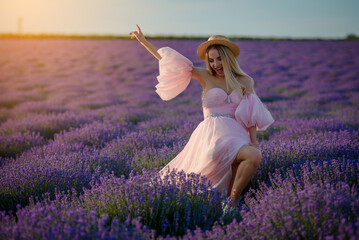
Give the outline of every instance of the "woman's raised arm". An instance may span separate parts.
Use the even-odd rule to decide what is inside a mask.
[[[159,60],[161,59],[161,57],[159,53],[157,52],[158,50],[156,47],[146,40],[139,26],[136,24],[138,31],[134,31],[129,33],[130,36],[131,34],[131,39],[132,39],[136,38],[151,54]]]
[[[146,40],[139,26],[136,24],[138,31],[134,31],[129,33],[130,36],[131,34],[131,39],[132,39],[136,38],[151,54],[159,60],[163,59],[162,58],[160,54],[158,52],[158,48],[157,48]],[[203,88],[205,87],[205,82],[204,77],[207,73],[208,74],[206,69],[203,68],[193,67],[191,73],[191,77],[194,79],[199,81]]]

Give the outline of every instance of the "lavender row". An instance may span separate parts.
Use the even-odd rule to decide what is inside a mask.
[[[267,141],[262,141],[260,144],[262,152],[263,158],[261,165],[262,167],[255,174],[261,179],[265,179],[265,176],[279,168],[293,168],[293,164],[300,164],[309,160],[319,160],[341,159],[343,158],[355,160],[359,159],[359,131],[352,132],[345,130],[340,131],[329,132],[310,133],[292,138],[285,134],[274,137]]]
[[[161,176],[156,169],[145,171],[140,175],[131,175],[128,180],[123,177],[118,178],[112,175],[101,178],[100,182],[91,182],[91,187],[78,197],[78,192],[58,193],[55,200],[51,201],[49,195],[45,195],[44,200],[35,202],[32,200],[28,207],[17,210],[16,215],[20,220],[15,222],[13,216],[1,215],[1,224],[3,231],[0,236],[6,236],[11,238],[20,234],[24,238],[38,235],[50,234],[58,228],[57,236],[52,236],[60,239],[69,234],[66,228],[72,227],[72,234],[80,234],[98,236],[99,232],[107,236],[105,230],[112,232],[114,223],[125,226],[134,220],[140,219],[141,224],[156,230],[156,235],[179,235],[185,233],[188,228],[192,229],[196,226],[200,226],[204,229],[209,229],[222,213],[221,203],[223,199],[218,191],[210,189],[210,184],[207,179],[199,175],[193,174],[188,175],[182,172],[172,172],[165,176]],[[49,224],[50,219],[63,219],[63,222],[59,221]],[[88,228],[93,231],[89,234]]]
[[[195,126],[189,123],[187,130],[185,125],[180,129],[159,133],[155,131],[131,131],[124,135],[105,144],[103,148],[96,148],[99,146],[89,146],[89,142],[93,141],[97,142],[108,134],[107,129],[111,129],[106,124],[104,128],[98,128],[90,134],[85,130],[82,141],[79,134],[70,135],[66,133],[56,138],[51,144],[28,151],[14,161],[4,165],[0,171],[1,184],[0,189],[2,194],[1,208],[5,210],[13,209],[19,203],[26,205],[31,195],[38,196],[47,192],[54,193],[55,189],[64,190],[74,188],[80,191],[84,187],[88,187],[90,180],[113,172],[118,176],[123,175],[128,177],[131,170],[136,170],[140,172],[144,168],[162,167],[168,162],[181,150],[189,136]],[[268,174],[279,168],[293,168],[293,164],[299,165],[308,160],[324,160],[336,158],[358,159],[358,132],[340,131],[336,132],[322,132],[315,134],[308,134],[295,139],[279,137],[273,137],[269,140],[260,142],[263,153],[263,160],[254,178],[259,181],[268,181]],[[256,187],[257,183],[253,180],[251,187]],[[96,136],[91,140],[90,135]],[[101,130],[102,135],[97,133]]]
[[[108,239],[115,234],[132,237],[135,233],[137,237],[151,238],[158,235],[158,239],[177,239],[173,236],[183,236],[183,239],[260,239],[264,238],[283,239],[328,239],[358,237],[359,212],[358,179],[351,186],[345,182],[346,178],[358,177],[359,166],[356,162],[333,160],[320,163],[308,162],[296,172],[289,169],[284,176],[279,171],[270,175],[270,185],[262,183],[257,190],[250,190],[246,195],[244,204],[239,212],[223,212],[224,199],[218,191],[212,190],[206,179],[198,175],[173,172],[162,178],[156,169],[145,171],[140,175],[131,175],[127,180],[123,177],[118,178],[113,175],[101,178],[100,182],[91,182],[92,187],[80,195],[75,191],[58,193],[54,201],[47,196],[44,200],[31,203],[28,207],[18,210],[16,214],[19,220],[15,221],[12,216],[1,214],[2,237],[25,239],[51,236],[57,239],[80,235]],[[128,226],[131,221],[138,219],[141,223],[133,224],[129,234]],[[225,224],[229,219],[234,220],[229,224]]]
[[[91,179],[97,179],[101,176],[113,172],[118,176],[123,175],[128,176],[131,170],[135,169],[140,170],[144,167],[151,168],[155,165],[162,166],[172,158],[184,145],[183,139],[187,139],[194,126],[190,124],[185,128],[159,133],[155,131],[133,130],[133,125],[126,123],[116,125],[95,122],[70,132],[64,132],[55,136],[55,140],[43,146],[37,147],[25,152],[17,158],[6,163],[0,170],[0,207],[5,210],[15,209],[16,204],[26,205],[30,196],[40,196],[47,191],[53,195],[55,190],[65,190],[74,188],[80,191],[88,186]],[[153,154],[159,154],[155,158]]]
[[[19,220],[17,222],[14,216],[5,215],[2,211],[0,218],[1,223],[0,236],[3,239],[91,239],[149,239],[153,236],[153,232],[148,230],[137,220],[128,221],[125,223],[121,223],[115,218],[110,221],[107,214],[103,214],[102,216],[98,216],[95,211],[89,211],[79,208],[75,209],[69,206],[63,206],[60,210],[55,204],[51,203],[42,206],[38,203],[31,209],[19,209],[16,216]]]
[[[358,174],[359,167],[357,162],[331,160],[316,164],[312,162],[304,165],[297,172],[290,170],[284,176],[279,172],[271,174],[269,185],[262,183],[260,187],[247,193],[241,212],[241,222],[234,219],[232,223],[224,226],[216,223],[209,232],[199,228],[185,235],[182,239],[307,239],[355,239],[359,237],[359,217]],[[347,178],[356,178],[352,186],[343,181]],[[166,236],[164,239],[175,239]]]

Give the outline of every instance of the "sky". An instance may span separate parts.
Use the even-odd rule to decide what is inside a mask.
[[[268,37],[298,37],[341,38],[351,34],[359,35],[359,0],[180,0],[46,0],[0,0],[0,33],[29,33],[76,34],[99,34],[124,35],[136,29],[136,23],[140,26],[145,35],[207,36],[218,34],[229,36]],[[19,27],[19,18],[22,18],[21,29]]]

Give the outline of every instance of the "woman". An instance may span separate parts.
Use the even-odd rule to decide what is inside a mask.
[[[146,40],[138,25],[137,30],[130,33],[132,39],[136,38],[149,52],[159,60],[159,68],[160,74],[157,78],[159,82],[156,86],[156,91],[163,100],[170,100],[185,90],[192,78],[199,81],[203,89],[202,99],[204,119],[194,131],[185,147],[162,171],[169,168],[191,172],[199,173],[207,177],[215,188],[226,191],[231,198],[233,206],[237,207],[237,202],[242,192],[254,174],[261,161],[261,153],[259,149],[256,134],[256,130],[264,130],[275,121],[269,112],[256,95],[253,86],[253,79],[243,72],[238,65],[236,59],[239,55],[240,49],[237,45],[223,36],[217,35],[212,36],[198,47],[197,52],[198,56],[206,62],[207,69],[194,67],[191,61],[171,48],[165,47],[158,49]]]

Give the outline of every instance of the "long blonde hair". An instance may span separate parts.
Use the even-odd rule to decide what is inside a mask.
[[[246,86],[245,86],[239,82],[238,81],[236,77],[241,76],[245,76],[250,78],[251,82],[253,82],[253,79],[242,70],[239,66],[232,52],[228,47],[221,45],[212,45],[207,48],[206,52],[206,56],[205,60],[207,69],[209,70],[211,75],[215,75],[215,71],[211,68],[208,57],[208,54],[209,50],[213,49],[217,49],[222,61],[223,70],[225,77],[227,91],[231,89],[232,90],[236,90],[240,96],[245,93],[246,93]]]

